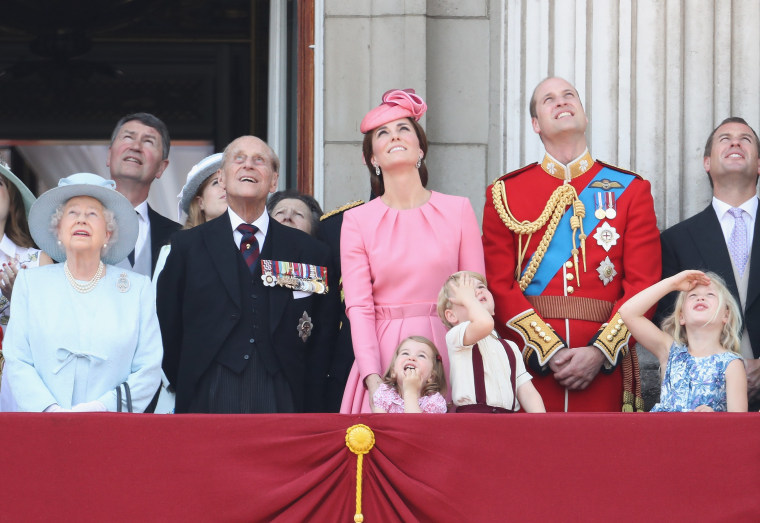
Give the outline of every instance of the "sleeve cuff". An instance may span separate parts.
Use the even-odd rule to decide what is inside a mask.
[[[523,355],[524,360],[533,368],[541,372],[547,365],[552,356],[558,351],[566,346],[564,341],[532,308],[508,320],[507,325],[521,336],[524,344]]]
[[[608,323],[603,324],[595,337],[590,344],[596,347],[602,352],[605,357],[605,361],[604,366],[605,370],[610,370],[616,366],[619,361],[621,356],[625,356],[628,351],[628,345],[631,334],[627,327],[624,323],[619,313],[615,313]]]

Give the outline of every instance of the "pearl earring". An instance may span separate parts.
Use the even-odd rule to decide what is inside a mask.
[[[418,170],[421,166],[423,157],[421,155],[418,160],[416,164],[416,168],[418,168]]]
[[[375,171],[375,175],[379,177],[381,175],[381,171],[379,165],[375,164],[374,163]]]

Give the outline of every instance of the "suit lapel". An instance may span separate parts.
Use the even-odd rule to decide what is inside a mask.
[[[760,209],[756,215],[755,220],[753,240],[751,248],[750,259],[749,276],[746,302],[745,309],[749,309],[750,305],[757,299],[760,294]]]
[[[697,215],[689,232],[706,267],[710,267],[724,277],[727,287],[734,297],[739,301],[739,294],[737,284],[735,280],[733,266],[720,223],[713,207],[710,205]]]
[[[148,205],[148,217],[150,224],[151,261],[151,273],[155,270],[155,266],[161,249],[163,245],[167,244],[172,233],[180,229],[181,226],[177,223],[164,217],[155,211]]]
[[[209,258],[215,271],[226,289],[230,297],[239,308],[241,306],[240,285],[238,269],[239,262],[238,253],[234,247],[231,224],[229,214],[225,212],[219,217],[207,223],[203,228],[203,241],[209,252]]]
[[[293,257],[290,251],[290,246],[283,239],[283,230],[285,227],[274,220],[270,220],[267,234],[261,256],[261,258],[266,259],[284,261],[296,261]],[[274,333],[280,322],[288,302],[292,299],[292,290],[278,286],[275,286],[269,294],[270,298],[269,304],[270,328],[270,332]],[[296,325],[292,327],[295,329]]]

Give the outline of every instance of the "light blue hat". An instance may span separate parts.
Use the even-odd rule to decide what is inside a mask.
[[[76,173],[60,180],[57,187],[49,190],[40,196],[32,206],[28,217],[30,232],[38,246],[55,260],[61,262],[67,258],[63,246],[58,243],[57,233],[51,228],[51,218],[57,208],[72,198],[79,196],[90,196],[100,201],[104,207],[114,213],[117,228],[109,243],[109,247],[101,257],[103,263],[112,264],[120,262],[135,248],[139,228],[137,215],[129,200],[115,189],[115,182],[90,173]]]
[[[202,183],[222,167],[223,153],[216,153],[202,159],[200,162],[193,166],[187,176],[187,180],[181,191],[178,195],[179,200],[178,207],[178,220],[181,220],[181,212],[188,213],[189,207],[199,188]]]

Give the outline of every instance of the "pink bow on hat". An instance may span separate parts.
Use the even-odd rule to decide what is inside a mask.
[[[360,126],[361,133],[365,133],[382,125],[400,118],[409,117],[419,120],[427,110],[427,106],[423,99],[418,95],[416,95],[414,89],[395,89],[385,92],[382,98],[382,104],[368,112],[363,119]]]

